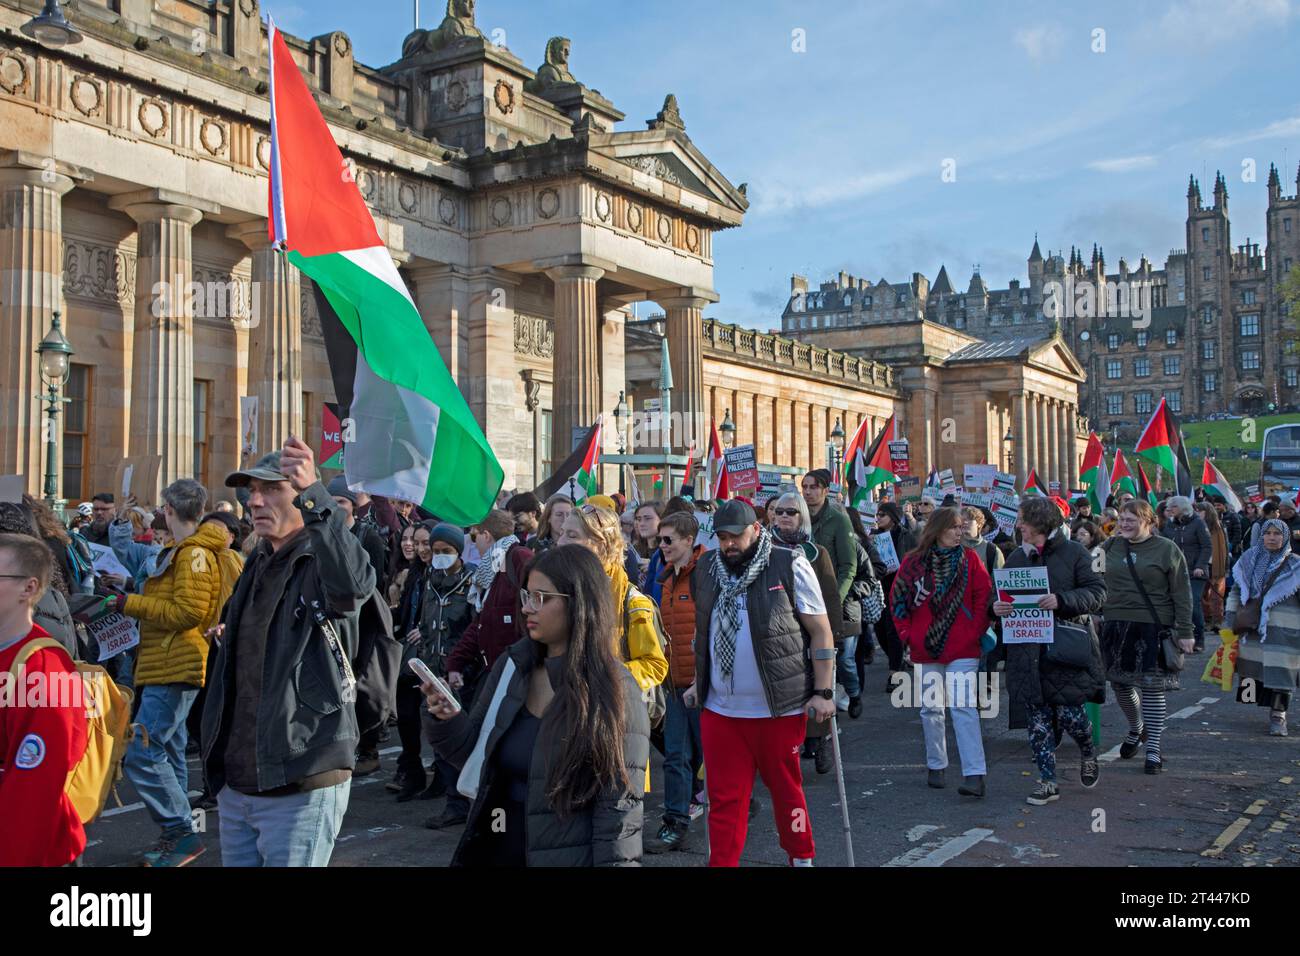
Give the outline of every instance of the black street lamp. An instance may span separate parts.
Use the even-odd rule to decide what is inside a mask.
[[[626,450],[624,424],[628,416],[628,407],[626,402],[624,390],[620,390],[618,401],[613,412],[615,421],[618,444],[618,452],[620,457],[624,455]],[[626,465],[620,462],[619,471],[619,493],[625,496],[625,473]]]
[[[843,485],[843,477],[840,473],[843,462],[843,451],[846,437],[839,417],[837,416],[830,436],[832,447],[832,472]]]
[[[69,400],[59,396],[59,392],[66,383],[70,372],[69,358],[75,353],[61,331],[60,312],[56,310],[52,316],[52,327],[36,349],[38,355],[41,378],[47,390],[45,395],[37,395],[37,400],[46,402],[46,465],[44,485],[45,501],[61,520],[64,502],[59,498],[57,468],[57,429],[56,425],[59,405]]]
[[[1002,441],[1006,446],[1007,472],[1011,473],[1015,473],[1014,448],[1015,437],[1010,425],[1006,434],[1003,436]]]
[[[48,47],[57,48],[81,42],[84,38],[81,33],[66,20],[58,0],[46,0],[42,12],[20,27],[22,33]]]
[[[731,418],[729,409],[726,409],[723,422],[719,429],[724,448],[729,448],[734,447],[736,428]]]

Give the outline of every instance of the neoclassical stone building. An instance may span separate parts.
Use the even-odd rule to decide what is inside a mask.
[[[0,474],[24,473],[35,492],[43,466],[35,348],[59,309],[74,350],[63,451],[63,493],[75,501],[107,487],[123,456],[161,455],[163,481],[194,474],[212,487],[240,461],[240,398],[259,397],[259,449],[271,448],[292,431],[318,441],[322,405],[333,392],[309,283],[267,246],[265,215],[269,156],[265,26],[256,0],[84,0],[68,13],[85,42],[52,51],[19,33],[34,6],[0,1],[0,387]],[[748,201],[691,141],[674,96],[641,130],[613,131],[624,115],[568,71],[569,40],[555,37],[537,71],[478,32],[471,0],[452,0],[440,26],[408,35],[399,60],[378,70],[355,62],[345,33],[288,40],[433,337],[505,468],[507,487],[529,487],[569,450],[573,430],[612,410],[626,384],[624,327],[630,302],[654,301],[664,313],[675,383],[675,407],[686,414],[674,444],[681,450],[707,425],[702,311],[713,301],[713,232],[740,225]]]

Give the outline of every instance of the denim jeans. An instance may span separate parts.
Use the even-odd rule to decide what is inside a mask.
[[[1205,621],[1202,600],[1209,578],[1199,578],[1191,577],[1190,586],[1192,606],[1192,616],[1195,644],[1200,647],[1204,642]]]
[[[972,694],[972,689],[977,689],[978,658],[963,658],[944,664],[916,664],[914,679],[920,683],[922,704],[920,711],[927,753],[927,767],[932,770],[944,769],[948,765],[945,711],[950,709],[964,776],[981,776],[987,773],[981,733],[977,694]],[[940,685],[943,689],[943,706],[933,707],[928,705],[937,702]]]
[[[187,733],[186,720],[198,692],[198,687],[184,684],[146,685],[141,690],[136,722],[144,728],[147,734],[137,734],[128,747],[123,764],[124,774],[135,787],[153,820],[168,834],[191,833],[191,810],[188,798],[188,776],[186,758]]]
[[[226,867],[323,867],[328,865],[349,802],[351,779],[337,785],[284,796],[269,797],[243,794],[225,786],[217,795],[222,863]]]
[[[859,641],[859,635],[851,635],[838,645],[836,650],[835,673],[836,678],[850,697],[857,697],[861,695],[861,685],[859,680],[855,657],[857,645]]]
[[[700,709],[687,708],[682,701],[683,689],[665,687],[667,706],[663,725],[665,750],[664,759],[664,820],[681,824],[690,824],[689,805],[696,788],[696,774],[703,757],[700,723]]]

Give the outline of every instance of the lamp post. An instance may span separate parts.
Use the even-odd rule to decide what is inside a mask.
[[[1003,436],[1002,441],[1006,446],[1007,472],[1011,473],[1015,473],[1014,448],[1015,437],[1010,426],[1009,426],[1006,434]]]
[[[719,429],[721,438],[724,448],[734,448],[736,428],[731,416],[729,408],[725,410],[723,422]]]
[[[618,452],[620,457],[625,455],[626,450],[624,424],[628,417],[628,408],[625,398],[625,392],[620,390],[618,401],[613,412],[615,421],[618,444]],[[619,464],[619,493],[625,496],[625,465]]]
[[[837,416],[830,437],[831,441],[832,475],[839,479],[839,484],[843,485],[843,477],[840,472],[843,462],[843,451],[846,437],[839,416]]]
[[[83,38],[81,33],[66,20],[58,0],[46,0],[42,12],[20,27],[22,33],[48,47],[55,48],[82,42]]]
[[[671,403],[671,394],[673,387],[668,340],[666,336],[661,340],[661,361],[659,386],[660,396],[660,423],[661,441],[665,468],[664,479],[666,492],[672,489],[672,467],[670,459],[672,454]]]
[[[36,349],[39,359],[40,375],[47,392],[35,398],[46,403],[46,465],[44,485],[45,501],[58,517],[62,520],[64,500],[59,499],[57,467],[57,430],[56,425],[59,405],[69,400],[60,397],[59,393],[68,378],[70,370],[69,358],[75,353],[61,331],[60,312],[55,310],[52,316],[52,326]]]

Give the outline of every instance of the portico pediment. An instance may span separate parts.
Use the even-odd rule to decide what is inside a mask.
[[[1054,338],[1045,341],[1038,346],[1030,350],[1029,360],[1033,364],[1081,381],[1085,376],[1085,371],[1066,344],[1060,338]]]
[[[642,174],[691,192],[739,216],[748,208],[748,199],[694,145],[683,130],[665,128],[640,131],[591,135],[589,146],[592,150],[610,157]]]

